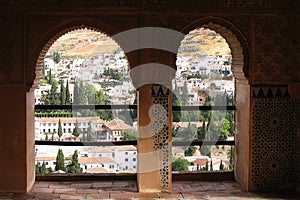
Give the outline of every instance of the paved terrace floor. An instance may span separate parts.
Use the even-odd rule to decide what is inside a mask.
[[[273,193],[257,193],[243,192],[237,183],[233,182],[201,182],[179,181],[173,183],[173,192],[169,194],[165,193],[157,194],[159,193],[146,194],[138,193],[136,182],[132,181],[114,181],[110,182],[106,181],[72,182],[49,182],[44,181],[40,182],[36,182],[32,189],[29,193],[25,194],[0,193],[0,199],[75,199],[128,199],[137,200],[142,199],[175,199],[179,200],[190,199],[216,199],[214,200],[229,199],[234,200],[241,199],[245,200],[254,199],[300,199],[300,196],[293,192],[287,192],[275,194]]]

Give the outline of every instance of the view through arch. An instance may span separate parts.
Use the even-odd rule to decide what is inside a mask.
[[[129,76],[129,66],[125,54],[117,43],[105,34],[85,28],[71,31],[60,37],[49,49],[44,59],[43,70],[43,76],[38,87],[35,91],[35,105],[72,105],[72,109],[52,110],[35,110],[35,132],[36,140],[41,141],[90,142],[131,140],[136,138],[136,112],[129,110],[97,110],[94,105],[108,105],[112,107],[119,104],[126,105],[136,103],[136,93]],[[55,172],[82,173],[136,172],[137,165],[136,158],[137,151],[135,146],[114,146],[106,147],[84,146],[58,146],[36,145],[36,172],[46,174]],[[87,109],[77,108],[76,105],[91,105]]]
[[[214,106],[226,107],[234,105],[235,86],[233,74],[231,69],[232,61],[232,54],[228,44],[224,38],[212,29],[204,28],[196,28],[188,33],[181,42],[178,51],[176,63],[177,67],[176,75],[173,81],[173,106],[195,106],[194,110],[184,111],[173,111],[173,122],[172,133],[174,142],[181,141],[190,142],[190,145],[194,141],[204,141],[202,146],[197,145],[177,146],[173,145],[173,171],[206,171],[233,170],[234,166],[234,147],[223,145],[207,145],[206,143],[219,140],[226,141],[234,140],[234,111],[222,110],[214,110]],[[212,110],[197,110],[196,106],[212,106]]]

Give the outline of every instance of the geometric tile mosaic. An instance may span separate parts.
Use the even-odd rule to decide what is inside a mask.
[[[296,167],[294,163],[296,163],[296,145],[297,139],[295,101],[287,98],[275,98],[274,94],[281,89],[272,90],[273,98],[266,98],[270,88],[267,90],[259,90],[264,92],[265,98],[262,98],[258,95],[254,105],[253,114],[252,148],[251,154],[252,168],[252,174],[251,179],[256,189],[261,191],[282,189],[289,186],[294,183],[296,172]]]
[[[169,89],[160,85],[153,85],[152,88],[152,100],[154,105],[160,105],[155,107],[152,111],[152,115],[154,116],[153,122],[152,129],[154,132],[154,139],[153,146],[154,150],[158,150],[161,151],[163,156],[162,161],[163,165],[161,170],[160,168],[160,183],[163,189],[164,190],[168,190],[169,186],[169,181],[170,177],[169,170],[169,162],[171,161],[170,156],[171,143],[167,142],[169,141],[169,127],[165,120],[169,117],[168,111],[168,107]],[[157,108],[163,108],[163,110],[161,109],[154,109]],[[157,127],[159,127],[158,131]]]

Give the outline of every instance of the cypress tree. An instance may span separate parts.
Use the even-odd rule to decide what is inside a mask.
[[[208,171],[209,169],[208,161],[207,160],[205,167],[205,171]]]
[[[207,131],[206,127],[206,123],[204,120],[202,123],[202,127],[199,127],[197,131],[197,136],[198,140],[204,140],[206,136]]]
[[[219,170],[224,170],[224,164],[223,166],[222,160],[221,160],[219,168]]]
[[[79,137],[80,133],[78,120],[77,122],[77,119],[74,125],[76,127],[74,127],[72,135],[74,135],[76,138]]]
[[[48,84],[52,85],[52,80],[53,82],[52,77],[51,67],[48,73]]]
[[[182,103],[181,101],[182,105],[188,105],[189,94],[188,93],[187,83],[185,80],[184,83],[182,90],[182,96],[181,94]]]
[[[42,165],[40,169],[40,173],[42,174],[46,174],[47,172],[47,170],[45,162],[43,161]]]
[[[90,123],[87,131],[87,141],[92,141],[92,130],[91,125]]]
[[[73,104],[79,104],[78,97],[79,99],[79,88],[78,83],[76,78],[74,85],[73,94]]]
[[[72,102],[70,102],[70,98],[69,85],[68,81],[67,79],[66,85],[65,92],[66,90],[65,95],[66,100],[65,98],[65,104],[68,105]]]
[[[79,87],[78,90],[78,100],[79,102],[77,103],[82,104],[86,104],[87,102],[87,100],[85,94],[86,91],[84,86],[83,81],[80,81]]]
[[[62,134],[63,136],[62,129],[61,120],[59,118],[58,125],[58,133],[59,139],[60,141]]]
[[[65,170],[64,161],[64,155],[61,148],[60,150],[59,148],[56,159],[56,164],[55,169],[56,171],[61,170],[65,171],[63,170]]]
[[[64,82],[65,81],[61,80],[60,87],[60,103],[61,105],[65,105],[66,103],[66,88],[64,86]]]
[[[81,168],[79,163],[78,160],[78,156],[77,149],[72,156],[72,157],[69,164],[67,165],[66,170],[69,173],[80,173],[82,172],[82,168]]]
[[[56,83],[52,81],[51,89],[49,95],[49,99],[50,105],[56,105],[61,103],[59,102],[59,97],[56,91],[57,91],[57,87]]]

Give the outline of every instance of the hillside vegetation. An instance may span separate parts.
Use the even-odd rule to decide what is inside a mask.
[[[58,51],[62,54],[63,57],[91,57],[96,56],[100,54],[107,53],[112,53],[121,47],[113,40],[109,37],[102,33],[93,31],[86,29],[81,29],[70,32],[62,36],[53,44],[49,50],[49,52]],[[230,55],[230,50],[224,38],[215,32],[208,29],[201,28],[191,31],[184,39],[181,43],[181,45],[178,50],[178,56],[188,56],[201,57],[207,55]]]

